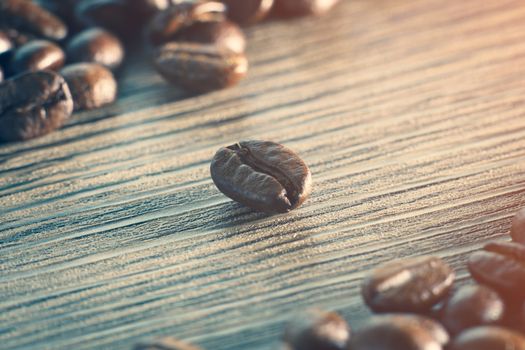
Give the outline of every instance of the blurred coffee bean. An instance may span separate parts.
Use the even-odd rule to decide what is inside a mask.
[[[147,21],[150,17],[158,12],[162,11],[166,9],[176,2],[175,0],[126,0],[130,7],[131,6],[134,13],[138,14],[142,17],[143,21]]]
[[[505,297],[514,300],[525,300],[525,245],[517,243],[505,242],[500,243],[491,243],[485,246],[483,251],[476,252],[471,255],[468,262],[468,268],[473,278],[480,283],[493,288]]]
[[[167,81],[193,92],[205,92],[230,87],[236,84],[247,74],[248,64],[246,57],[242,54],[238,54],[230,51],[220,50],[214,46],[208,45],[189,43],[168,43],[158,49],[155,55],[155,66],[157,70]]]
[[[397,260],[386,263],[374,269],[364,281],[362,288],[362,294],[367,305],[376,312],[426,312],[434,305],[445,298],[453,283],[455,275],[452,269],[440,258],[429,256],[422,257],[410,258]]]
[[[512,223],[510,233],[512,240],[518,243],[525,244],[525,208],[524,208],[519,211],[516,214],[512,221]]]
[[[451,334],[457,334],[466,329],[478,326],[495,324],[501,321],[504,315],[504,302],[497,293],[488,287],[476,285],[470,286],[463,286],[456,291],[447,302],[442,313],[441,322]]]
[[[36,0],[36,3],[50,12],[58,16],[61,20],[65,22],[69,30],[69,34],[70,34],[81,29],[82,26],[79,24],[75,17],[75,11],[74,11],[77,0]]]
[[[12,28],[5,28],[1,30],[9,39],[13,45],[13,48],[19,47],[33,40],[37,40],[37,38],[32,34],[30,34],[26,32],[21,32]]]
[[[141,27],[141,23],[140,18],[136,18],[132,8],[127,4],[125,0],[80,0],[75,9],[75,15],[78,21],[86,26],[91,27],[95,26],[104,28],[115,33],[123,38],[127,38],[134,37]]]
[[[98,28],[91,28],[79,33],[71,39],[66,47],[66,51],[68,62],[89,62],[98,63],[107,67],[113,70],[120,66],[124,58],[124,49],[122,44],[119,39],[104,29]]]
[[[132,350],[201,350],[201,348],[180,340],[176,339],[172,337],[165,337],[153,341],[148,343],[144,343],[138,344]]]
[[[35,71],[48,69],[51,70],[58,70],[63,66],[65,59],[65,55],[61,48],[52,42],[44,40],[34,40],[18,48],[14,53],[11,60],[9,68],[12,74],[18,74],[27,71]]]
[[[69,89],[63,78],[55,72],[49,71],[37,71],[19,75],[0,84],[0,141],[11,141],[26,140],[41,136],[59,128],[67,121],[73,111],[73,103]]]
[[[117,93],[117,84],[111,71],[101,65],[94,63],[76,63],[78,64],[69,65],[62,69],[61,73],[69,86],[74,103],[74,110],[88,110],[98,108],[115,101]]]
[[[12,50],[14,46],[9,36],[6,32],[2,31],[0,31],[0,56],[4,55]]]
[[[155,46],[171,41],[178,32],[185,27],[189,27],[197,22],[219,21],[224,19],[226,8],[224,4],[214,1],[199,1],[197,2],[184,2],[173,5],[166,10],[158,13],[150,22],[146,30],[147,40]]]
[[[227,14],[230,19],[235,22],[241,25],[248,25],[256,23],[264,19],[269,13],[273,5],[274,0],[222,0],[222,2],[226,4],[227,8]]]
[[[358,350],[441,350],[449,339],[448,334],[439,323],[425,317],[413,315],[396,314],[398,315],[390,315],[374,316],[361,328],[354,332],[348,349]]]
[[[298,154],[283,145],[269,141],[248,140],[239,142],[219,149],[213,158],[210,167],[210,172],[213,180],[218,189],[227,196],[234,200],[258,211],[269,213],[285,213],[298,207],[307,199],[311,191],[312,176],[308,167]]]
[[[340,0],[275,0],[275,11],[278,16],[287,17],[291,17],[311,15],[319,16],[324,14],[333,8]]]
[[[458,335],[451,343],[448,349],[451,350],[525,350],[525,339],[521,334],[503,328],[491,326],[483,326],[469,329]]]
[[[344,319],[336,313],[332,312],[327,312],[316,309],[311,309],[295,317],[286,327],[283,341],[288,344],[291,350],[344,350],[350,338],[350,328]]]
[[[30,32],[37,36],[52,40],[60,40],[65,38],[68,32],[66,26],[59,18],[35,3],[29,0],[2,0],[0,3],[0,28],[12,28],[20,32]]]
[[[227,20],[223,20],[219,21],[215,21],[197,22],[190,26],[182,29],[172,38],[174,41],[193,42],[207,44],[212,44],[221,49],[225,49],[230,50],[236,53],[244,53],[246,46],[246,39],[241,29],[234,23]]]

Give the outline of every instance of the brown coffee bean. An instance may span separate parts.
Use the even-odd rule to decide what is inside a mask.
[[[73,63],[84,62],[89,62],[101,64],[113,70],[120,66],[124,58],[124,49],[120,40],[109,32],[101,28],[91,28],[79,33],[71,39],[66,48],[66,52],[68,61]]]
[[[26,140],[46,134],[61,127],[70,116],[73,109],[73,103],[68,86],[62,77],[51,71],[39,71],[26,73],[0,83],[0,141],[11,141]]]
[[[220,148],[216,153],[210,165],[210,170],[213,181],[220,191],[232,199],[256,210],[268,213],[285,213],[298,207],[304,202],[311,192],[311,174],[307,165],[295,152],[280,144],[268,141],[244,141],[225,147]]]
[[[244,54],[239,54],[229,51],[217,49],[215,46],[189,43],[168,43],[158,49],[156,53],[155,62],[155,66],[157,70],[165,79],[174,84],[181,86],[189,91],[196,92],[205,92],[230,87],[237,84],[247,73],[248,67],[248,63]]]
[[[316,309],[311,309],[295,317],[286,327],[283,340],[288,345],[291,350],[345,350],[350,337],[350,328],[344,319],[336,313],[332,312],[327,312]]]
[[[273,5],[274,0],[222,0],[222,2],[226,4],[228,17],[233,21],[241,25],[248,25],[256,23],[264,19],[269,13]]]
[[[525,350],[525,339],[521,334],[502,328],[491,326],[483,326],[469,329],[463,332],[451,342],[449,349],[452,350]]]
[[[504,302],[497,293],[488,287],[476,285],[470,286],[463,286],[455,292],[447,302],[442,312],[441,322],[451,334],[457,334],[466,329],[478,326],[495,324],[502,320],[504,313]]]
[[[10,63],[10,69],[13,74],[18,74],[26,71],[51,70],[58,70],[63,66],[65,59],[65,55],[62,49],[52,42],[44,40],[34,40],[18,48],[14,53]]]
[[[0,3],[0,27],[11,28],[21,32],[29,32],[37,36],[52,40],[60,40],[65,38],[68,32],[65,24],[57,17],[37,4],[29,0],[2,0]]]
[[[424,256],[422,257],[401,259],[386,263],[374,269],[370,275],[365,279],[362,288],[362,294],[368,306],[376,312],[426,312],[434,305],[445,298],[453,283],[455,276],[454,272],[444,261],[437,257]]]
[[[468,262],[468,268],[473,278],[480,283],[493,288],[507,298],[523,300],[525,299],[525,267],[525,244],[510,243],[492,243],[485,246],[483,251],[476,252],[471,255]]]
[[[340,0],[275,0],[275,10],[277,15],[285,17],[294,17],[299,16],[314,15],[319,16],[324,14],[333,8]]]
[[[439,323],[425,317],[413,315],[396,314],[398,315],[385,315],[372,317],[364,326],[356,331],[353,335],[348,349],[357,350],[441,350],[449,339],[448,334]]]
[[[241,29],[234,23],[227,20],[222,20],[218,21],[213,21],[197,22],[190,26],[181,29],[177,34],[173,36],[173,41],[191,42],[207,44],[212,44],[221,49],[229,50],[236,53],[244,53],[246,46],[246,39]]]
[[[87,110],[101,107],[115,101],[117,93],[117,84],[112,73],[106,68],[98,64],[92,63],[78,63],[72,65],[66,66],[61,72],[69,87],[73,98],[75,110]]]
[[[140,30],[142,26],[142,22],[141,18],[136,16],[132,9],[125,0],[80,0],[75,8],[75,15],[78,21],[87,27],[101,27],[110,31],[118,35],[122,38],[134,38]]]
[[[512,223],[510,233],[512,240],[518,243],[525,244],[525,208],[524,208],[519,211],[516,214],[512,221]]]
[[[180,340],[176,339],[172,337],[163,337],[165,338],[158,339],[148,343],[144,343],[138,344],[134,347],[134,350],[201,350],[201,348]]]

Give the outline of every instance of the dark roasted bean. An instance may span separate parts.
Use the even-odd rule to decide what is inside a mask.
[[[236,53],[242,53],[245,51],[246,43],[245,37],[241,29],[234,23],[227,20],[222,20],[220,21],[211,21],[197,22],[190,26],[180,30],[172,39],[176,41],[201,43],[206,44],[212,44],[220,49],[224,49],[232,51]]]
[[[98,28],[91,28],[80,33],[71,39],[66,48],[66,52],[68,61],[73,63],[82,62],[91,62],[103,65],[113,70],[120,66],[124,58],[124,49],[122,44],[119,39],[104,29]]]
[[[242,25],[246,25],[253,24],[260,21],[266,17],[273,6],[274,0],[222,0],[227,6],[227,13],[229,18],[233,21],[237,23]]]
[[[256,210],[271,213],[284,213],[300,206],[307,198],[311,190],[311,174],[307,165],[296,153],[282,145],[267,141],[242,141],[230,146],[219,149],[212,160],[210,169],[212,178],[219,190],[229,197]]]
[[[26,140],[46,134],[62,126],[72,113],[73,103],[68,86],[60,75],[51,71],[39,71],[26,73],[5,81],[0,86],[0,141],[11,141]]]
[[[494,324],[502,320],[504,313],[504,302],[496,292],[489,288],[483,286],[476,285],[472,286],[463,286],[455,292],[447,302],[443,310],[441,319],[442,323],[451,334],[457,334],[466,329],[478,326]]]
[[[98,26],[114,32],[122,37],[132,37],[140,30],[141,26],[140,18],[136,18],[132,8],[127,4],[125,0],[80,0],[75,9],[75,15],[78,21],[87,26]]]
[[[115,101],[117,92],[117,84],[112,73],[106,67],[93,63],[79,63],[66,66],[61,72],[69,87],[73,98],[75,110],[87,110],[97,108]]]
[[[229,87],[238,83],[247,73],[248,67],[248,63],[244,54],[238,54],[230,51],[218,50],[215,46],[189,43],[168,43],[158,49],[155,55],[155,67],[163,77],[172,83],[181,86],[189,91],[196,92],[206,92]]]
[[[440,324],[430,319],[421,316],[397,314],[399,315],[385,315],[372,317],[362,328],[357,330],[353,335],[350,344],[349,349],[356,350],[441,350],[449,339],[448,334]]]
[[[58,70],[63,66],[65,59],[65,55],[62,49],[52,42],[44,40],[34,40],[18,48],[14,53],[10,63],[10,69],[13,74],[18,74],[27,71],[33,71],[49,69],[50,70]]]
[[[200,1],[198,2],[183,2],[170,7],[167,10],[160,12],[152,19],[147,28],[146,33],[148,41],[154,45],[159,45],[171,41],[178,32],[182,29],[190,26],[198,22],[219,21],[224,19],[226,8],[224,4],[214,1]]]
[[[316,309],[312,309],[299,315],[286,326],[283,341],[288,344],[291,350],[344,350],[350,338],[350,328],[344,319],[336,313],[332,312],[326,312]]]
[[[488,326],[484,326],[482,327],[472,328],[463,332],[450,343],[449,350],[525,350],[525,339],[521,334],[503,328]]]
[[[29,32],[40,37],[53,40],[60,40],[65,38],[67,34],[67,28],[63,22],[57,17],[37,4],[29,0],[2,0],[0,3],[0,27],[12,28],[20,32]]]
[[[512,238],[512,240],[518,243],[525,244],[525,208],[524,208],[517,212],[517,213],[513,219],[511,227],[510,234]]]
[[[323,15],[334,7],[340,0],[275,0],[275,7],[276,13],[280,16],[286,17],[290,17],[310,15]]]
[[[445,298],[453,283],[455,275],[453,271],[444,261],[437,257],[421,257],[402,259],[386,263],[374,269],[370,275],[365,279],[362,288],[362,294],[368,306],[376,312],[422,312],[427,311],[434,305]]]
[[[507,298],[525,300],[525,260],[525,244],[510,243],[491,243],[484,247],[485,251],[476,252],[471,255],[468,264],[469,270],[474,279],[481,283],[493,288]]]
[[[139,344],[134,347],[134,350],[202,350],[198,347],[171,337],[165,337],[148,343]]]

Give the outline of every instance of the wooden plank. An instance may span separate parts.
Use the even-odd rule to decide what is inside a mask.
[[[402,256],[437,253],[457,268],[461,280],[465,278],[464,262],[468,254],[486,241],[505,238],[512,214],[524,204],[525,146],[525,78],[521,71],[525,63],[525,4],[521,1],[358,0],[345,2],[326,18],[267,23],[248,29],[251,75],[236,88],[193,98],[161,81],[141,55],[135,55],[123,75],[119,102],[102,110],[79,114],[61,131],[31,142],[0,145],[0,344],[7,349],[129,349],[134,343],[159,335],[171,335],[196,342],[210,349],[267,349],[279,338],[283,325],[292,312],[314,305],[340,311],[356,326],[368,315],[358,294],[362,275],[375,264]],[[209,177],[209,161],[218,147],[249,138],[276,140],[298,151],[311,167],[315,185],[311,199],[293,213],[268,217],[235,204],[218,192]]]

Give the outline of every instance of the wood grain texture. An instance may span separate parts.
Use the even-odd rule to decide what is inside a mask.
[[[249,77],[237,88],[192,98],[163,82],[141,56],[133,58],[123,75],[119,102],[102,110],[76,115],[63,130],[38,140],[0,146],[0,349],[130,349],[133,344],[158,335],[170,335],[195,342],[209,349],[271,349],[291,313],[313,305],[340,311],[356,327],[368,316],[358,293],[362,276],[375,264],[404,256],[435,253],[450,262],[464,279],[466,255],[490,239],[505,239],[511,217],[525,202],[525,2],[518,0],[347,0],[326,18],[267,23],[247,30],[251,68]],[[301,208],[286,215],[267,216],[251,212],[220,194],[209,177],[209,162],[217,148],[242,139],[266,139],[281,142],[298,152],[311,167],[315,186],[311,198]]]

